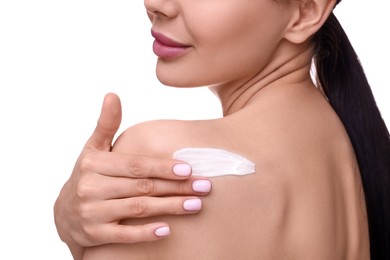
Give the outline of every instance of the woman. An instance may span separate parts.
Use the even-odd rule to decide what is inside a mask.
[[[161,121],[147,122],[127,129],[116,142],[112,150],[115,153],[138,154],[151,154],[157,157],[169,157],[184,148],[216,148],[242,155],[256,164],[256,172],[250,175],[218,177],[213,179],[213,192],[203,199],[203,205],[194,197],[188,211],[196,212],[203,206],[204,211],[186,218],[170,216],[133,219],[120,218],[122,224],[133,226],[153,222],[169,223],[172,231],[169,237],[158,241],[130,244],[114,243],[85,248],[84,259],[317,259],[389,259],[389,199],[385,191],[389,188],[390,156],[389,134],[376,106],[366,79],[355,53],[332,12],[336,0],[272,1],[227,0],[204,1],[170,0],[160,1],[146,0],[145,5],[152,23],[152,33],[155,38],[154,50],[158,57],[157,76],[163,84],[179,87],[207,86],[220,98],[224,114],[221,119],[198,121]],[[149,213],[140,199],[133,206],[142,218]],[[313,56],[318,79],[313,82],[310,72]]]

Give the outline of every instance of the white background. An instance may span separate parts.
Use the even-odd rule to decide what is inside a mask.
[[[137,122],[159,118],[174,118],[185,119],[214,117],[219,115],[219,104],[215,97],[205,88],[189,90],[174,89],[162,86],[155,78],[154,71],[155,57],[151,50],[150,28],[143,6],[143,1],[127,0],[0,0],[0,143],[1,147],[0,164],[0,259],[72,259],[66,247],[58,238],[53,220],[52,207],[60,189],[69,176],[79,152],[95,126],[104,94],[108,92],[115,92],[121,96],[124,110],[123,126],[121,130]],[[390,23],[388,2],[384,0],[344,0],[335,11],[348,34],[363,64],[385,121],[390,125],[390,106],[385,97],[390,86],[388,79],[390,55],[388,33]]]

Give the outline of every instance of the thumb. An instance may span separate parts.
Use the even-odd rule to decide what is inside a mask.
[[[98,120],[97,125],[92,135],[87,142],[86,147],[95,148],[109,151],[111,148],[112,142],[115,135],[119,128],[121,122],[122,112],[120,100],[117,95],[112,93],[108,93],[105,97],[103,103],[100,116]]]

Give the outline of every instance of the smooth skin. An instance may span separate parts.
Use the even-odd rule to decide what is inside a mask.
[[[108,94],[103,103],[102,111],[95,130],[87,142],[76,163],[72,174],[62,189],[56,201],[54,208],[55,221],[60,238],[68,245],[74,259],[82,259],[86,247],[110,243],[134,243],[142,241],[154,241],[170,234],[170,229],[168,223],[160,221],[153,221],[139,225],[121,225],[120,219],[172,214],[177,215],[195,214],[201,209],[188,211],[183,208],[184,201],[208,194],[211,187],[210,182],[204,178],[191,178],[191,170],[189,165],[183,162],[166,158],[112,152],[112,143],[121,121],[121,105],[118,97],[113,94]],[[141,216],[138,207],[140,201],[148,205],[148,211]],[[170,196],[165,198],[156,198],[160,196]]]
[[[323,24],[335,4],[333,0],[282,1],[260,0],[144,0],[154,30],[164,34],[178,42],[191,46],[185,55],[172,59],[159,59],[157,65],[157,76],[162,83],[178,87],[189,87],[207,85],[220,98],[224,113],[223,119],[192,121],[181,121],[169,120],[146,122],[127,129],[119,138],[113,148],[114,152],[129,154],[149,154],[159,157],[170,157],[176,150],[187,147],[210,147],[223,149],[238,153],[256,163],[256,174],[240,177],[218,177],[213,179],[213,192],[203,200],[203,211],[187,218],[168,216],[123,220],[122,224],[133,225],[162,221],[171,224],[171,235],[162,240],[132,244],[108,244],[86,249],[84,259],[263,259],[369,259],[368,228],[364,196],[356,159],[348,136],[341,122],[310,76],[312,53],[310,38]],[[149,208],[147,203],[139,203],[138,207],[140,216],[147,216]]]

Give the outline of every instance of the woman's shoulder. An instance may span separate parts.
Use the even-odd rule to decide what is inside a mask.
[[[156,156],[167,156],[171,154],[179,148],[190,146],[197,143],[207,142],[210,133],[207,129],[213,128],[215,124],[214,120],[171,120],[165,119],[163,120],[154,120],[142,122],[134,125],[126,129],[116,140],[114,147],[117,151],[141,154],[152,154]]]

